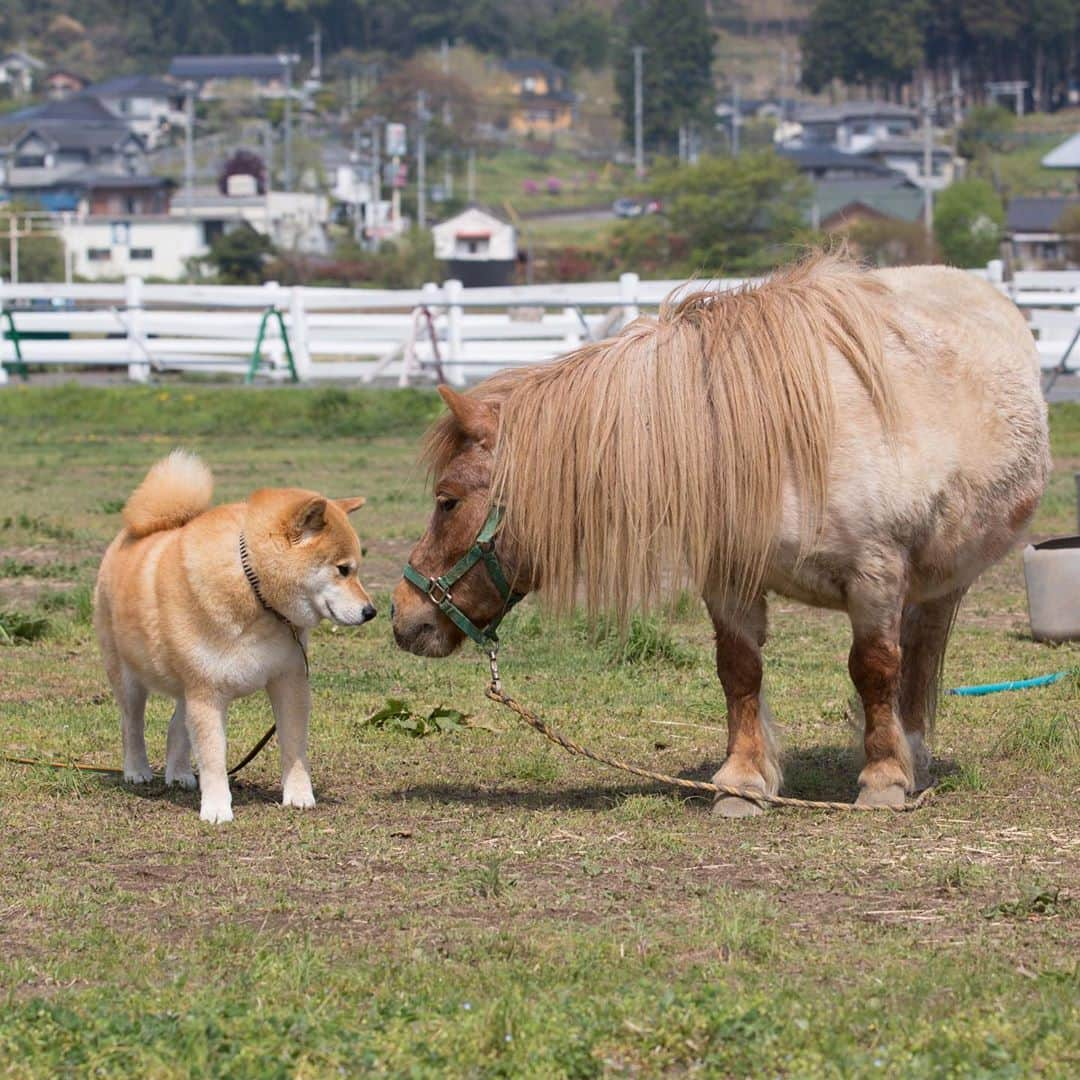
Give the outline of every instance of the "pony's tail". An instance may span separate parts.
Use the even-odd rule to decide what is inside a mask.
[[[213,488],[213,477],[207,466],[196,456],[177,449],[153,466],[143,481],[130,497],[123,510],[123,520],[131,536],[138,538],[157,532],[180,527],[210,507]]]

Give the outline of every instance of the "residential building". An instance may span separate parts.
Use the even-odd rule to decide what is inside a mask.
[[[37,58],[22,50],[14,50],[0,57],[0,98],[10,98],[17,99],[32,96],[36,82],[45,70],[45,64]]]
[[[923,213],[923,192],[899,175],[893,174],[888,176],[852,179],[829,179],[816,183],[810,211],[810,223],[812,227],[830,233],[845,232],[854,225],[869,220],[892,220],[911,223],[918,221]]]
[[[453,217],[433,226],[432,231],[435,257],[446,264],[448,276],[462,281],[467,287],[474,286],[507,284],[512,278],[517,256],[516,232],[512,225],[490,211],[477,206],[472,206]]]
[[[202,223],[161,214],[149,216],[136,215],[108,217],[66,215],[57,229],[67,250],[73,274],[88,280],[119,280],[131,275],[152,279],[177,280],[186,276],[189,260],[206,256],[208,248]]]
[[[503,69],[506,75],[512,103],[509,115],[509,128],[516,133],[544,136],[569,129],[573,126],[576,96],[570,89],[570,76],[565,70],[545,60],[537,58],[515,58],[503,62]]]
[[[169,213],[172,217],[183,218],[201,223],[207,245],[217,236],[243,223],[270,237],[275,246],[283,250],[321,256],[329,251],[326,228],[330,215],[330,201],[325,195],[306,192],[269,191],[263,194],[258,194],[254,184],[244,185],[238,182],[253,179],[246,176],[229,178],[237,182],[226,195],[215,189],[197,188],[191,192],[180,190],[173,197]]]
[[[94,98],[78,97],[22,110],[0,118],[0,190],[8,197],[58,211],[75,209],[87,190],[103,178],[142,178],[150,187],[161,182],[148,176],[144,143]]]
[[[837,105],[808,107],[800,111],[796,117],[800,130],[792,139],[796,144],[833,146],[846,152],[859,152],[882,140],[909,136],[915,131],[919,116],[914,109],[885,102],[865,101],[854,101]]]
[[[1041,197],[1018,197],[1010,200],[1007,208],[1005,231],[1011,259],[1014,269],[1031,270],[1066,268],[1069,262],[1067,244],[1060,230],[1061,221],[1066,212],[1080,207],[1080,198],[1059,196]]]
[[[184,108],[185,91],[176,84],[146,74],[114,78],[88,87],[84,94],[98,100],[108,111],[142,139],[147,147],[152,149],[165,139],[173,125],[183,127],[186,123]]]
[[[874,161],[904,175],[914,184],[924,187],[925,146],[922,138],[898,136],[876,140],[857,151],[861,156]],[[934,143],[931,152],[931,174],[928,185],[932,191],[940,191],[949,186],[958,178],[958,163],[951,149]]]
[[[779,146],[776,153],[790,161],[805,175],[817,181],[881,178],[896,178],[896,173],[888,167],[868,157],[841,151],[829,145],[812,144],[804,146]]]
[[[261,97],[284,97],[289,81],[289,63],[283,56],[268,54],[250,54],[246,55],[185,55],[174,57],[169,68],[168,76],[181,85],[189,82],[197,85],[200,98],[209,99],[248,93]]]
[[[1042,158],[1041,164],[1047,168],[1072,170],[1079,184],[1080,182],[1080,133],[1072,136],[1054,148]]]
[[[82,92],[89,84],[89,80],[77,73],[62,69],[55,69],[47,74],[43,80],[46,96],[51,101],[65,100]]]

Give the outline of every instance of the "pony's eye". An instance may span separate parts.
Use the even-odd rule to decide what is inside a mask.
[[[437,501],[439,508],[445,512],[451,511],[458,505],[459,501],[457,498],[449,497],[440,497]]]
[[[348,577],[351,572],[351,568],[349,564],[338,564],[337,567],[338,572],[341,577]]]

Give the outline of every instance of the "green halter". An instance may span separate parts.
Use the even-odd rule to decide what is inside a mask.
[[[494,548],[494,537],[502,522],[504,511],[503,507],[492,507],[483,526],[469,550],[448,572],[436,578],[425,577],[408,563],[403,570],[403,577],[419,590],[463,632],[480,647],[492,649],[498,646],[497,627],[507,613],[525,597],[513,591],[503,571]],[[465,574],[482,560],[504,603],[502,611],[484,628],[479,627],[453,602],[450,590]]]

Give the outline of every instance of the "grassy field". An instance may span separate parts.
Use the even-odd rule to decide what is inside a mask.
[[[318,630],[312,645],[314,812],[283,811],[274,750],[261,756],[234,786],[236,822],[219,828],[199,823],[196,793],[127,788],[110,776],[0,765],[0,1074],[7,1076],[517,1076],[1064,1077],[1080,1073],[1080,697],[1075,679],[1033,692],[944,701],[935,742],[940,793],[927,809],[907,816],[774,812],[752,820],[713,820],[706,805],[562,755],[484,700],[485,665],[475,652],[430,662],[394,650],[385,616],[388,593],[428,511],[425,483],[413,460],[418,435],[438,405],[432,394],[285,390],[8,389],[0,393],[0,623],[17,643],[0,646],[0,751],[119,765],[119,726],[89,624],[89,586],[124,499],[152,461],[182,442],[214,466],[222,500],[279,482],[370,498],[355,520],[369,553],[363,574],[384,614],[357,631]],[[663,621],[638,622],[628,650],[574,622],[554,625],[529,601],[506,624],[503,672],[510,690],[580,740],[668,771],[707,777],[723,755],[722,694],[711,672],[710,631],[699,605],[683,598]],[[847,630],[842,618],[775,601],[767,656],[770,697],[782,727],[789,794],[850,800],[857,772],[845,719]],[[951,686],[1078,667],[1080,648],[1039,646],[1028,638],[1019,555],[1011,556],[977,586],[961,614],[945,676]],[[1080,470],[1080,407],[1055,407],[1056,474],[1033,531],[1041,535],[1073,530],[1072,472]],[[234,707],[229,730],[232,761],[264,730],[270,709],[260,696]],[[148,711],[151,760],[162,762],[169,704],[156,699]],[[471,717],[422,739],[410,734],[439,705]],[[391,698],[407,705],[380,727],[364,722]]]

